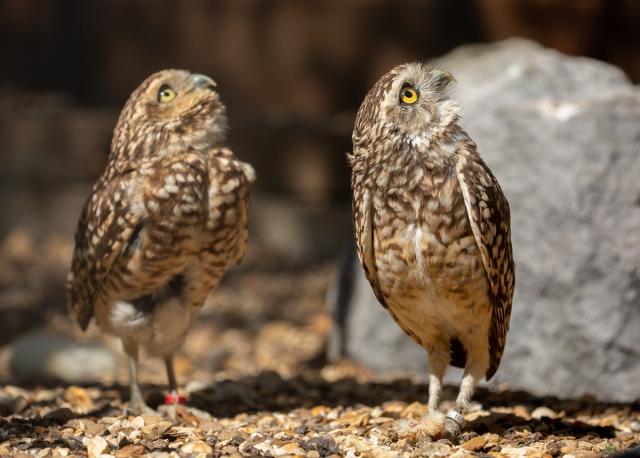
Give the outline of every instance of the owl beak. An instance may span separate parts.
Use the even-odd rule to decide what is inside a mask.
[[[217,83],[214,80],[207,76],[202,74],[191,74],[191,78],[193,82],[196,87],[207,88],[212,90],[217,87]]]

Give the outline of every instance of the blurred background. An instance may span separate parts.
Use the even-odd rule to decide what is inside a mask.
[[[468,43],[491,43],[511,37],[524,37],[571,56],[588,56],[620,67],[632,83],[640,82],[640,3],[634,0],[502,0],[358,1],[324,0],[313,2],[286,1],[0,0],[0,283],[0,381],[38,380],[36,372],[48,371],[48,376],[79,380],[97,375],[109,381],[109,368],[121,368],[118,354],[94,373],[70,375],[70,367],[45,369],[37,349],[67,346],[66,335],[91,341],[99,339],[94,328],[87,337],[80,335],[65,315],[64,280],[72,252],[73,234],[82,203],[105,164],[113,125],[128,95],[148,74],[172,66],[210,75],[217,81],[230,116],[230,144],[240,158],[253,164],[259,178],[253,194],[252,238],[245,263],[229,275],[203,311],[203,320],[189,337],[179,370],[181,376],[206,379],[210,373],[235,374],[271,369],[290,376],[301,361],[322,358],[331,326],[331,311],[326,301],[339,255],[351,242],[349,171],[345,159],[356,110],[369,87],[392,66],[413,59],[430,60]],[[149,361],[143,380],[163,382],[162,365]]]

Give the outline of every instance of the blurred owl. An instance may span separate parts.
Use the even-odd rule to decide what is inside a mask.
[[[515,278],[511,244],[509,205],[496,179],[478,154],[474,143],[460,126],[457,103],[447,93],[453,79],[450,74],[418,63],[409,63],[395,68],[381,78],[367,94],[358,112],[353,137],[353,154],[348,156],[352,169],[353,209],[355,233],[359,257],[367,277],[378,299],[404,331],[427,351],[429,366],[429,415],[421,427],[433,437],[442,434],[451,439],[456,439],[464,425],[464,415],[479,379],[493,377],[502,356],[509,324]],[[445,416],[437,411],[444,373],[449,365],[464,368],[464,375],[454,409]]]
[[[94,316],[101,331],[120,337],[129,360],[131,396],[129,406],[132,413],[148,411],[138,381],[138,356],[140,347],[165,361],[172,402],[179,400],[172,359],[173,354],[180,348],[197,313],[226,270],[242,258],[247,240],[249,184],[256,178],[252,167],[240,161],[224,146],[227,126],[225,108],[216,90],[216,84],[210,77],[181,70],[164,70],[150,76],[132,93],[121,113],[114,132],[106,169],[97,181],[82,211],[75,238],[75,249],[67,284],[68,306],[73,317],[84,330]]]

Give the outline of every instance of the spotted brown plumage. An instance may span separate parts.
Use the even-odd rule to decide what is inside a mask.
[[[353,208],[354,226],[359,257],[365,273],[378,299],[404,331],[427,350],[429,362],[429,416],[422,425],[429,435],[445,434],[454,439],[463,425],[463,413],[467,407],[476,385],[481,378],[491,378],[497,369],[503,352],[508,329],[515,278],[511,247],[509,206],[496,179],[477,153],[476,145],[458,124],[458,105],[449,95],[448,89],[453,80],[450,74],[418,63],[411,63],[396,67],[380,79],[367,94],[358,112],[353,135],[353,153],[347,157],[352,167]],[[437,411],[443,376],[448,365],[463,367],[465,371],[455,409],[446,417]]]
[[[149,354],[165,358],[171,391],[177,390],[171,356],[180,347],[197,312],[227,269],[242,258],[247,240],[249,184],[255,179],[251,166],[238,160],[224,144],[226,131],[225,109],[210,78],[180,70],[165,70],[152,75],[135,90],[125,105],[116,126],[106,169],[95,185],[82,211],[75,239],[75,250],[67,283],[69,311],[84,330],[94,317],[101,331],[119,336],[130,359],[131,407],[134,412],[146,410],[137,379],[138,348],[143,347]]]
[[[489,283],[489,296],[493,314],[489,334],[490,360],[486,375],[487,381],[494,375],[498,367],[504,350],[509,324],[515,281],[514,264],[512,254],[510,226],[510,212],[508,203],[495,177],[487,166],[475,152],[475,144],[473,144],[473,154],[467,151],[465,157],[459,161],[456,171],[475,240],[479,248],[483,264]]]

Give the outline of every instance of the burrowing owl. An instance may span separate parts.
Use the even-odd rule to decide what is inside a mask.
[[[405,332],[427,350],[429,365],[429,416],[423,426],[431,436],[443,432],[450,438],[456,438],[464,424],[464,414],[479,379],[492,377],[500,362],[508,329],[515,277],[511,246],[509,205],[496,179],[476,151],[476,145],[458,124],[458,107],[447,91],[454,78],[449,74],[418,63],[397,66],[380,79],[366,96],[358,112],[353,137],[353,154],[348,157],[352,167],[353,208],[355,232],[360,261],[378,299]],[[443,376],[448,365],[464,368],[464,374],[455,408],[445,416],[437,411]]]
[[[94,315],[101,330],[120,337],[129,359],[131,391],[130,409],[136,413],[147,409],[137,379],[138,348],[143,347],[150,355],[164,357],[171,392],[174,400],[178,399],[172,356],[181,345],[198,311],[227,268],[242,258],[247,240],[248,188],[254,177],[253,167],[240,161],[224,146],[227,126],[225,108],[218,95],[215,82],[209,77],[180,70],[165,70],[149,76],[132,94],[122,110],[114,132],[106,169],[94,186],[81,214],[75,238],[75,250],[67,283],[68,303],[71,314],[84,330]]]

